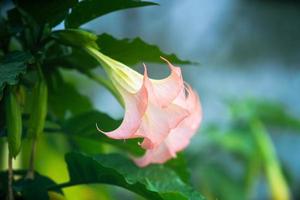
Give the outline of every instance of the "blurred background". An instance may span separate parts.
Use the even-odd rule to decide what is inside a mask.
[[[287,184],[292,199],[300,199],[300,35],[300,2],[295,0],[220,0],[216,1],[206,0],[160,0],[158,6],[127,10],[110,14],[85,25],[82,27],[97,33],[108,33],[119,39],[140,37],[148,43],[158,45],[164,52],[175,53],[180,58],[193,61],[198,64],[181,66],[184,74],[184,78],[200,95],[204,116],[201,128],[189,147],[184,153],[187,157],[192,183],[207,199],[238,200],[245,199],[264,200],[276,196],[278,200],[284,192],[282,188]],[[110,114],[113,118],[122,118],[123,110],[111,94],[102,87],[72,71],[65,71],[65,78],[77,86],[83,94],[92,98],[95,107]],[[65,189],[68,199],[82,199],[82,191],[89,191],[84,193],[84,199],[93,199],[101,193],[103,199],[137,199],[140,198],[120,188],[104,186],[82,186]],[[40,163],[40,173],[46,172],[51,162],[61,166],[62,171],[51,176],[59,182],[67,179],[62,156],[51,161],[51,155],[55,156],[55,152],[49,153],[49,163]],[[167,75],[168,69],[156,64],[147,63],[152,77],[161,77]],[[44,144],[44,151],[50,151],[46,146],[56,145],[62,149],[64,144],[53,144]],[[109,196],[106,191],[113,191],[113,196]],[[64,26],[59,25],[57,30]]]

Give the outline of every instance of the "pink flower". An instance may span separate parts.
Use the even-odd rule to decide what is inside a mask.
[[[170,71],[170,76],[160,80],[149,79],[146,66],[144,64],[144,75],[142,75],[123,64],[104,55],[95,49],[89,48],[89,50],[101,63],[115,87],[121,95],[125,109],[125,113],[123,121],[118,129],[108,132],[103,132],[98,127],[98,130],[104,133],[109,137],[115,139],[143,138],[143,142],[141,143],[141,147],[148,150],[142,158],[134,159],[139,166],[145,166],[151,163],[162,163],[175,156],[177,152],[185,148],[188,144],[190,139],[200,124],[201,116],[201,110],[198,96],[189,86],[185,87],[182,77],[180,68],[173,65],[163,58],[168,64]]]
[[[180,95],[175,99],[174,103],[181,106],[189,111],[190,114],[176,127],[173,129],[171,129],[168,135],[164,141],[157,147],[153,149],[148,149],[145,154],[145,155],[140,158],[134,158],[135,163],[142,167],[147,165],[151,163],[163,163],[172,158],[176,157],[176,153],[182,150],[187,147],[192,137],[196,132],[199,127],[202,117],[202,112],[198,95],[187,85],[186,89],[183,89]],[[185,94],[187,91],[187,95]]]

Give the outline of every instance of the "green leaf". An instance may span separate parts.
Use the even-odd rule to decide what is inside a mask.
[[[200,194],[187,185],[177,176],[175,172],[168,168],[161,165],[154,165],[144,168],[139,168],[130,160],[118,154],[100,155],[92,157],[78,153],[68,153],[66,157],[70,179],[70,182],[66,185],[72,185],[92,183],[99,183],[115,185],[122,187],[141,195],[147,199],[180,200],[199,200],[204,199]]]
[[[183,153],[179,153],[176,155],[176,159],[172,159],[168,161],[165,165],[166,166],[174,170],[180,177],[184,182],[189,183],[190,179],[190,171],[188,169],[187,162]]]
[[[65,26],[69,28],[76,28],[85,23],[103,15],[119,10],[138,7],[148,6],[153,5],[157,5],[157,3],[149,2],[145,1],[129,0],[116,0],[112,1],[108,0],[82,0],[84,1],[80,1],[77,5],[73,7],[71,12],[67,17],[65,22]]]
[[[92,104],[89,99],[89,98],[80,94],[73,85],[64,81],[62,77],[59,72],[57,72],[52,74],[50,78],[48,78],[48,84],[49,86],[48,91],[49,93],[48,98],[48,102],[49,112],[59,119],[63,119],[65,118],[67,114],[71,114],[71,116],[86,112],[86,110],[91,110],[92,108]]]
[[[89,46],[97,49],[98,47],[97,42],[96,44],[97,37],[96,35],[90,32],[78,29],[68,29],[64,30],[54,31],[51,35],[52,37],[63,44],[71,46],[82,47]]]
[[[52,28],[53,27],[57,25],[64,20],[67,14],[69,9],[74,6],[77,2],[77,0],[46,0],[42,1],[38,0],[18,0],[17,5],[27,12],[37,23],[41,25],[45,24],[49,24]]]
[[[29,53],[21,52],[14,52],[9,54],[4,58],[0,64],[0,97],[2,94],[2,92],[6,84],[10,85],[14,85],[18,83],[18,78],[20,74],[24,74],[26,72],[27,62],[31,59],[31,55]]]
[[[98,36],[98,40],[97,42],[100,48],[101,52],[127,65],[131,66],[136,64],[140,62],[155,62],[160,63],[163,61],[159,58],[161,56],[169,60],[170,62],[178,64],[191,64],[192,62],[185,60],[179,59],[176,55],[172,54],[166,54],[161,51],[157,46],[148,44],[139,38],[131,39],[124,39],[120,40],[113,37],[107,34],[103,34]]]
[[[120,125],[121,121],[113,119],[107,115],[98,111],[89,111],[91,112],[84,113],[80,115],[73,117],[63,122],[62,127],[62,132],[68,135],[73,136],[78,136],[91,139],[97,141],[107,143],[111,145],[115,146],[125,151],[125,152],[129,152],[136,155],[142,155],[144,151],[138,144],[139,140],[135,139],[125,140],[117,140],[111,139],[106,136],[102,133],[98,132],[96,128],[96,124],[104,131],[114,130],[116,128]]]

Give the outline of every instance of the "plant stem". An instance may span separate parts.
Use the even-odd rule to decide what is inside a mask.
[[[36,151],[37,139],[35,138],[33,138],[32,141],[31,151],[29,165],[28,171],[26,177],[26,179],[34,179],[34,173],[35,157]]]
[[[9,152],[8,161],[8,200],[14,200],[12,185],[13,181],[13,166],[12,159],[13,159],[10,153]]]
[[[5,157],[7,156],[5,156],[7,152],[4,150],[6,150],[5,146],[6,147],[4,144],[4,140],[3,140],[1,141],[0,142],[0,159],[1,161],[7,158]],[[5,169],[6,169],[6,165],[4,163],[6,162],[1,162],[0,165],[0,171],[1,171]]]
[[[262,158],[262,162],[265,172],[273,200],[288,200],[290,199],[290,195],[288,185],[281,169],[280,163],[276,155],[275,148],[267,131],[265,127],[261,122],[260,120],[253,120],[251,127],[252,131]]]

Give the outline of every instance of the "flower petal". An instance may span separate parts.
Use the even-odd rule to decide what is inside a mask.
[[[184,87],[181,73],[181,69],[178,67],[173,66],[170,62],[165,59],[161,57],[163,60],[167,62],[170,70],[170,75],[167,77],[163,79],[159,80],[149,79],[149,81],[146,85],[149,92],[152,93],[152,97],[156,103],[163,107],[167,106],[169,104],[177,97],[179,93],[182,89]]]
[[[144,84],[143,84],[141,88],[136,94],[132,94],[126,91],[127,90],[122,90],[120,89],[121,96],[123,97],[125,105],[125,113],[124,118],[120,126],[115,130],[109,132],[105,132],[99,129],[97,130],[103,133],[109,137],[115,139],[122,139],[133,138],[135,137],[134,133],[137,131],[140,126],[142,119],[147,107],[148,100],[148,96],[146,88]]]
[[[173,129],[170,132],[162,143],[158,146],[152,149],[148,149],[145,154],[145,155],[139,158],[134,158],[135,163],[139,166],[143,167],[152,163],[163,163],[172,158],[176,157],[176,153],[182,150],[187,147],[190,142],[191,137],[196,133],[202,119],[202,112],[198,95],[192,90],[190,86],[187,85],[186,89],[187,91],[187,97],[185,91],[181,92],[182,95],[178,97],[177,102],[180,102],[183,107],[184,104],[189,111],[190,111],[190,115],[183,120]],[[184,97],[185,102],[182,101]]]
[[[146,151],[145,155],[139,158],[133,158],[134,161],[138,166],[143,167],[144,167],[150,164],[151,163],[163,163],[173,157],[176,157],[176,155],[172,155],[170,151],[169,153],[168,147],[164,144],[162,144],[157,148],[149,150]]]
[[[144,149],[150,149],[154,148],[160,144],[167,136],[172,128],[176,127],[185,117],[189,115],[188,111],[181,107],[174,104],[170,103],[166,106],[162,107],[160,104],[161,99],[156,99],[157,95],[155,93],[155,86],[149,78],[147,72],[147,68],[144,64],[144,77],[145,87],[147,88],[148,96],[148,104],[147,109],[143,118],[141,126],[135,135],[144,138],[144,140],[141,145]],[[183,81],[182,84],[183,87]]]
[[[175,153],[182,150],[186,147],[187,147],[189,143],[191,138],[197,131],[201,122],[202,118],[202,112],[198,95],[193,91],[189,85],[187,85],[187,91],[188,95],[186,98],[186,104],[187,108],[190,112],[190,115],[183,120],[176,128],[172,129],[170,133],[166,139],[166,143],[169,149],[169,151]]]
[[[150,149],[154,148],[160,144],[169,134],[171,129],[175,128],[181,121],[189,115],[189,112],[183,108],[178,106],[174,104],[170,104],[168,107],[162,108],[152,104],[149,104],[144,116],[142,122],[140,129],[135,134],[145,138],[141,145],[144,149]]]

